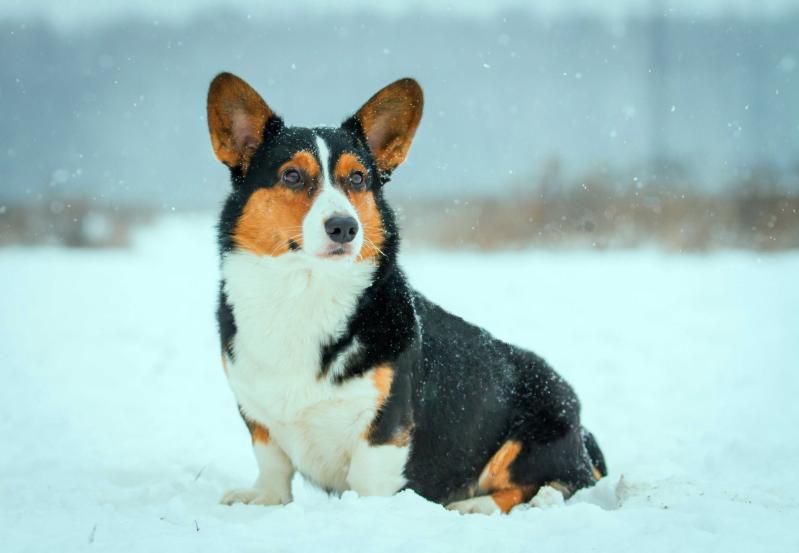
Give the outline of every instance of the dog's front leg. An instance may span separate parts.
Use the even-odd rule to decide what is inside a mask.
[[[236,489],[228,491],[221,499],[221,503],[229,505],[236,503],[267,505],[276,505],[289,503],[292,499],[291,490],[291,480],[294,470],[292,465],[287,455],[271,437],[266,429],[255,423],[248,423],[252,434],[253,448],[259,471],[259,475],[251,488]]]
[[[409,450],[408,446],[398,446],[390,444],[382,445],[372,445],[366,440],[359,440],[353,451],[347,479],[348,486],[360,495],[387,496],[395,493],[405,485],[404,469],[407,459]]]

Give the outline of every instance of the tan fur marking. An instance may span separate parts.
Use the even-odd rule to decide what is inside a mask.
[[[222,354],[221,359],[224,372],[224,373],[227,377],[228,373],[228,367],[227,363],[226,356],[225,354]]]
[[[393,379],[394,372],[392,367],[388,365],[383,365],[374,369],[371,376],[375,387],[378,391],[377,406],[377,410],[381,409],[390,394],[391,386]]]
[[[312,204],[312,198],[308,193],[293,191],[277,183],[274,187],[259,189],[250,196],[236,225],[233,238],[236,245],[240,248],[260,255],[279,256],[289,251],[289,242],[294,241],[299,247],[303,245],[302,228],[303,221]],[[307,161],[307,152],[298,152],[291,161],[284,164],[283,168],[294,167],[301,168]],[[308,166],[309,172],[313,168]]]
[[[497,451],[485,467],[479,478],[478,483],[481,490],[502,490],[514,487],[510,477],[509,468],[520,452],[522,448],[520,441],[510,440],[503,444],[501,448]]]
[[[365,175],[366,177],[368,173],[365,167],[358,158],[358,157],[351,153],[345,151],[338,159],[334,170],[334,174],[336,181],[342,184],[348,182],[349,178],[354,171],[359,171]]]
[[[294,168],[300,170],[307,185],[311,183],[317,184],[321,173],[321,169],[315,156],[310,152],[303,150],[294,154],[291,159],[282,165],[278,170],[278,179],[282,178],[283,172],[290,168]]]
[[[246,425],[251,435],[252,444],[255,445],[256,443],[267,444],[271,438],[267,428],[259,423],[251,420],[242,414]]]
[[[592,470],[593,475],[596,480],[599,481],[602,477],[602,475],[600,471],[597,467],[593,467]]]
[[[268,444],[270,439],[270,435],[268,429],[258,423],[252,422],[248,422],[248,426],[250,429],[252,441],[253,445],[260,443],[264,445]]]
[[[502,512],[507,514],[512,508],[519,504],[530,500],[538,490],[538,486],[534,485],[520,486],[498,491],[491,494],[491,497]]]
[[[385,237],[382,219],[372,191],[366,191],[356,192],[350,190],[346,192],[349,199],[356,211],[364,232],[364,242],[359,255],[359,260],[369,259],[381,253]]]
[[[362,436],[365,440],[371,441],[371,437],[378,412],[382,409],[390,394],[394,373],[393,368],[389,365],[381,365],[372,370],[370,376],[378,393],[376,401],[376,413],[375,417],[365,430]]]
[[[491,494],[492,499],[503,513],[507,513],[515,506],[519,504],[523,501],[523,491],[519,488],[511,488],[505,490],[499,491]]]

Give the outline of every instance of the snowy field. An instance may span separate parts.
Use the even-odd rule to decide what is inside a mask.
[[[510,341],[538,351],[575,386],[583,402],[584,421],[599,439],[609,462],[610,476],[562,505],[544,509],[518,509],[508,516],[458,515],[408,492],[389,498],[330,497],[295,478],[295,502],[285,507],[222,506],[217,503],[224,490],[249,484],[256,474],[247,435],[223,376],[213,315],[218,266],[210,218],[178,219],[142,233],[131,251],[0,250],[2,385],[0,391],[0,542],[2,551],[358,551],[513,552],[799,551],[799,401],[799,254],[722,253],[705,256],[636,252],[538,252],[489,254],[410,252],[403,259],[412,283],[441,304]]]

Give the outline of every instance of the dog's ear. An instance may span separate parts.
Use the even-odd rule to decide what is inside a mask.
[[[353,117],[359,123],[380,171],[389,173],[404,161],[421,118],[423,109],[423,93],[421,87],[414,79],[406,78],[397,81],[380,90],[365,103]]]
[[[221,73],[214,78],[209,88],[207,103],[207,116],[211,141],[216,157],[231,168],[238,168],[245,172],[253,155],[264,139],[264,128],[267,122],[274,114],[257,92],[244,81],[231,73]]]

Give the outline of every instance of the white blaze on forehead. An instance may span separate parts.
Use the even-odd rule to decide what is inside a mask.
[[[331,243],[324,226],[325,221],[334,216],[351,216],[358,222],[359,228],[357,235],[351,243],[351,249],[354,256],[359,253],[363,244],[363,231],[356,210],[343,192],[335,186],[331,169],[332,156],[328,145],[322,136],[316,135],[316,142],[321,170],[320,189],[311,208],[305,217],[303,224],[304,250],[313,255],[320,255],[325,254]]]
[[[321,180],[323,189],[328,187],[332,187],[333,183],[330,177],[330,167],[331,155],[326,142],[322,137],[317,135],[316,138],[316,144],[318,152],[321,170]]]

